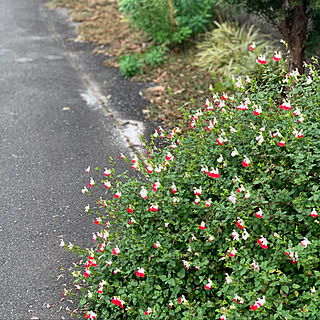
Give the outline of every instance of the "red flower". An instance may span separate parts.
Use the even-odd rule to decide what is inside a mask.
[[[257,59],[256,61],[259,63],[264,65],[265,63],[266,65],[266,59],[264,55],[260,55]]]
[[[130,205],[127,207],[127,212],[131,214],[132,212],[133,214],[133,210]]]
[[[285,141],[282,140],[277,144],[281,147],[283,147],[285,145]]]
[[[244,159],[245,158],[242,162],[242,164],[244,167],[248,167],[249,166],[251,161],[250,161],[246,155],[244,155]]]
[[[145,274],[144,273],[144,269],[142,268],[138,268],[138,270],[134,273],[138,276],[136,277],[140,277],[144,278]]]
[[[199,229],[204,230],[205,230],[206,226],[205,228],[205,224],[203,220],[199,226]]]
[[[117,245],[114,249],[113,247],[113,253],[114,255],[118,255],[120,252],[120,250]]]
[[[255,216],[258,218],[262,218],[263,213],[260,207],[259,209],[256,213],[255,211]]]
[[[216,140],[219,146],[222,146],[223,144],[223,140],[221,136],[219,136]]]
[[[261,238],[260,238],[257,240],[258,244],[262,247],[260,248],[267,249],[268,249],[267,240],[268,239],[264,238],[261,234]]]
[[[214,178],[219,178],[220,176],[220,174],[217,167],[216,169],[212,168],[212,169],[208,174],[208,176]]]
[[[172,183],[172,187],[171,185],[170,190],[173,192],[171,193],[176,193],[177,191],[177,189],[174,183]]]
[[[311,217],[318,217],[318,213],[315,209],[314,207],[312,211],[310,214]]]
[[[106,168],[105,167],[104,175],[107,177],[111,174],[111,170],[110,170]]]
[[[249,47],[249,48],[252,52],[255,48],[256,46],[254,41]]]
[[[92,187],[95,183],[95,182],[92,177],[91,177],[90,181],[88,185],[91,189]]]
[[[208,284],[205,285],[205,289],[208,290],[210,290],[212,286],[212,282],[209,278],[208,280]]]
[[[153,191],[156,192],[157,192],[158,188],[160,187],[160,183],[158,179],[157,180],[157,181],[153,183]]]
[[[280,61],[281,57],[281,55],[280,51],[278,52],[275,51],[275,54],[273,58],[274,61]]]

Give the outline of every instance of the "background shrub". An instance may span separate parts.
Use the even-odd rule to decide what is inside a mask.
[[[158,44],[164,44],[169,45],[183,42],[187,38],[193,35],[204,32],[209,24],[212,23],[212,18],[214,14],[214,10],[217,6],[217,0],[165,0],[161,1],[157,0],[121,0],[119,3],[120,10],[130,19],[136,29],[140,30],[146,33],[148,37]]]
[[[104,172],[102,183],[109,188],[103,198],[97,196],[97,208],[85,208],[90,213],[96,211],[96,223],[102,228],[96,235],[96,248],[89,250],[73,247],[85,262],[77,266],[75,283],[81,286],[82,297],[81,304],[87,311],[87,318],[92,318],[92,312],[100,319],[243,319],[318,319],[320,274],[319,269],[320,228],[318,216],[320,209],[319,182],[320,167],[319,86],[320,79],[316,71],[311,69],[310,77],[300,76],[295,72],[288,75],[285,70],[275,73],[268,62],[263,68],[263,81],[246,83],[238,77],[235,83],[235,91],[233,96],[215,94],[211,101],[207,100],[204,107],[185,117],[191,131],[181,136],[177,128],[167,133],[160,128],[155,132],[154,137],[166,140],[170,145],[159,151],[152,140],[143,159],[134,158],[130,166],[140,172],[135,177],[127,178],[125,173],[116,175],[111,163]],[[91,178],[92,190],[100,191]]]

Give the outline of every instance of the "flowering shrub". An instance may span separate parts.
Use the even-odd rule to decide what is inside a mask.
[[[320,170],[319,75],[310,65],[310,76],[301,76],[296,72],[287,75],[284,70],[276,74],[268,66],[270,61],[256,57],[264,72],[263,81],[257,82],[236,78],[234,96],[214,94],[212,100],[207,100],[203,108],[186,117],[191,130],[182,136],[177,128],[167,133],[160,128],[154,133],[145,158],[133,158],[132,163],[121,154],[119,161],[127,161],[138,174],[130,178],[115,173],[112,163],[105,169],[102,182],[107,195],[97,201],[99,207],[95,221],[100,230],[93,236],[95,248],[90,250],[64,245],[80,254],[85,262],[74,271],[75,283],[82,291],[81,305],[85,307],[87,319],[294,319],[319,319],[320,262],[319,217],[320,208],[319,179]],[[89,186],[82,191],[91,195],[98,183],[87,168]],[[153,139],[164,139],[171,143],[161,150],[156,148]],[[94,210],[87,206],[85,210],[92,214]]]

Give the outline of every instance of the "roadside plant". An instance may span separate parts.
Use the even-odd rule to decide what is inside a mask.
[[[100,191],[99,184],[105,189],[105,194],[97,194],[97,208],[85,207],[89,214],[94,214],[98,230],[93,236],[93,249],[85,249],[62,243],[67,249],[78,253],[84,262],[77,265],[73,273],[81,296],[81,306],[85,308],[87,319],[271,319],[304,319],[315,320],[319,318],[320,258],[320,221],[318,216],[320,212],[319,176],[320,172],[320,105],[319,74],[310,64],[309,75],[301,75],[296,71],[287,74],[281,57],[277,62],[283,66],[276,72],[270,67],[271,61],[257,54],[251,63],[256,63],[261,69],[263,82],[245,77],[234,78],[234,94],[215,94],[191,114],[184,113],[189,131],[183,134],[176,128],[167,132],[159,127],[145,146],[146,154],[130,160],[120,154],[120,161],[126,161],[136,175],[127,178],[126,173],[116,174],[112,161],[98,178],[86,168],[89,185],[83,188],[83,193],[90,195]],[[158,139],[166,141],[166,147],[158,149],[155,144]],[[274,60],[278,60],[279,54],[275,52]]]
[[[197,55],[196,64],[212,73],[215,78],[222,82],[229,79],[231,75],[245,74],[251,77],[258,77],[262,75],[263,70],[257,64],[252,62],[257,54],[263,54],[271,61],[274,54],[274,43],[262,37],[259,30],[253,25],[249,28],[245,25],[240,26],[234,23],[226,21],[220,24],[215,22],[217,27],[207,34],[206,39],[198,43],[197,47],[198,51]],[[248,50],[250,46],[253,50]]]
[[[120,72],[125,78],[129,78],[133,76],[138,73],[142,73],[142,69],[141,69],[145,64],[137,57],[136,53],[134,53],[130,55],[123,55],[118,59]]]

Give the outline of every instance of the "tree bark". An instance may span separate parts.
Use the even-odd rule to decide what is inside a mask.
[[[307,30],[308,22],[308,18],[306,14],[306,2],[305,0],[298,3],[295,1],[290,1],[282,0],[282,10],[284,14],[284,19],[280,21],[279,29],[288,45],[289,50],[290,50],[288,58],[288,70],[293,72],[297,67],[300,73],[304,73],[304,68],[303,63],[305,59],[305,51],[306,45],[305,45],[308,35]]]

